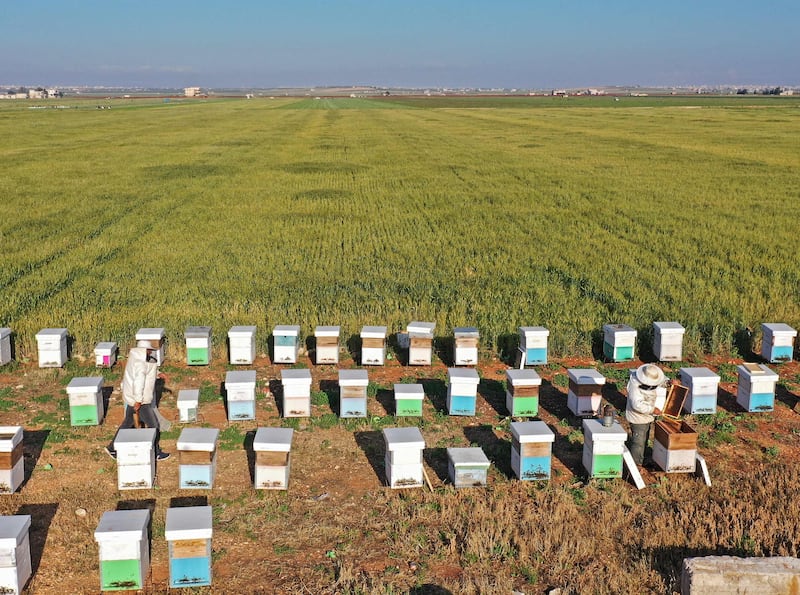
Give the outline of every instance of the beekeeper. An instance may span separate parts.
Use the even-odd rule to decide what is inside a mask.
[[[669,386],[671,382],[657,365],[651,364],[644,364],[637,369],[630,379],[627,388],[627,395],[626,418],[630,425],[630,436],[628,442],[628,448],[636,464],[643,465],[646,445],[649,437],[651,425],[655,415],[660,415],[661,411],[656,407],[657,391],[659,387]]]
[[[164,460],[169,458],[170,454],[160,450],[159,443],[159,432],[160,426],[158,413],[154,403],[156,382],[159,376],[157,360],[155,356],[157,348],[149,341],[139,340],[136,347],[130,349],[123,376],[122,387],[123,399],[126,406],[124,419],[117,431],[124,429],[134,428],[134,414],[147,427],[156,429],[156,435],[155,448],[157,460]],[[117,458],[114,447],[114,438],[106,448],[106,452],[113,458]]]

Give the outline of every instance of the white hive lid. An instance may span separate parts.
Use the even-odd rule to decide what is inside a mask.
[[[103,514],[94,534],[95,540],[99,542],[128,541],[134,540],[139,541],[145,538],[150,517],[150,511],[146,509],[139,510],[122,510],[108,511]]]
[[[117,342],[98,342],[95,347],[95,350],[115,350],[117,346]]]
[[[622,324],[607,324],[603,326],[604,332],[610,334],[636,334],[636,330],[628,325]]]
[[[39,331],[36,335],[37,339],[46,337],[57,336],[61,338],[66,338],[67,334],[67,328],[46,328]]]
[[[401,428],[386,428],[382,430],[387,449],[390,451],[409,448],[424,449],[426,444],[418,427],[403,427]]]
[[[413,321],[407,325],[406,332],[411,333],[432,334],[434,331],[436,326],[434,322],[427,322]]]
[[[315,329],[315,337],[339,337],[340,331],[340,326],[316,326]]]
[[[253,442],[253,451],[273,451],[290,452],[294,429],[289,428],[265,427],[261,427],[257,429]]]
[[[555,434],[551,428],[543,421],[526,421],[524,422],[511,422],[510,427],[511,433],[518,443],[541,442],[555,442]]]
[[[20,426],[0,426],[0,452],[11,452],[16,445],[22,442],[23,437],[23,428]]]
[[[788,334],[794,337],[797,335],[797,331],[793,328],[787,324],[783,323],[762,323],[762,330],[768,330],[774,334]]]
[[[387,333],[387,326],[363,326],[360,335],[361,338],[385,338]]]
[[[688,367],[686,368],[680,368],[680,375],[695,379],[700,379],[702,378],[713,379],[719,382],[720,376],[707,367]]]
[[[127,446],[139,446],[145,444],[153,445],[156,437],[156,429],[152,428],[132,428],[128,429],[120,429],[114,441],[114,448],[118,450]]]
[[[424,387],[420,384],[396,383],[394,386],[395,399],[424,399]]]
[[[529,326],[525,327],[518,327],[519,333],[528,336],[541,336],[539,335],[549,336],[549,331],[547,328],[539,326]]]
[[[216,448],[216,444],[218,437],[220,431],[216,428],[183,428],[177,442],[177,446],[178,450],[187,451],[198,451],[213,452]]]
[[[102,389],[104,378],[102,377],[76,377],[71,380],[66,388],[68,394],[72,393],[85,392],[89,389],[94,391],[98,391]]]
[[[166,512],[165,531],[165,540],[170,541],[196,539],[210,539],[213,533],[212,524],[212,506],[193,506],[191,507],[182,507],[168,508]]]
[[[230,371],[226,372],[225,382],[226,386],[232,384],[250,384],[255,385],[256,381],[256,370],[243,370],[241,371]]]
[[[473,338],[479,338],[479,332],[477,328],[473,327],[457,327],[453,329],[454,337]]]
[[[257,326],[234,326],[229,329],[228,334],[229,337],[246,337],[255,334],[257,330]]]
[[[488,468],[490,466],[490,462],[483,450],[479,447],[468,447],[464,448],[450,447],[447,451],[448,458],[452,461],[455,466],[463,465],[478,466],[484,466]]]
[[[2,327],[1,329],[0,327],[0,339],[6,338],[6,337],[10,336],[11,332],[11,329],[6,327]]]
[[[160,340],[164,338],[165,334],[164,328],[160,327],[155,327],[149,328],[140,328],[137,332],[135,336],[136,340]]]
[[[312,377],[309,369],[301,368],[303,369],[285,369],[281,370],[281,380],[283,384],[311,384]]]
[[[5,549],[12,549],[18,546],[22,542],[30,527],[31,523],[31,515],[11,515],[9,516],[0,516],[0,548]]]
[[[507,378],[512,386],[540,386],[542,382],[542,379],[536,371],[532,369],[517,369],[511,368],[506,371]]]
[[[288,336],[299,336],[300,326],[298,325],[276,325],[273,330],[273,335]]]
[[[351,370],[339,370],[338,373],[339,382],[340,386],[367,386],[369,381],[368,378],[368,373],[366,370],[355,369]]]
[[[181,389],[178,393],[177,404],[182,404],[197,403],[199,400],[200,389]]]
[[[210,337],[212,329],[210,326],[188,326],[185,332],[185,338],[205,338]]]
[[[777,380],[779,375],[764,364],[755,364],[760,371],[748,369],[745,365],[738,365],[737,367],[740,375],[746,376],[751,379],[772,379]]]
[[[463,368],[448,368],[448,382],[453,383],[453,382],[464,383],[478,384],[480,380],[478,373],[475,369],[471,368],[461,369]]]
[[[685,328],[681,324],[677,322],[661,321],[653,322],[654,328],[658,330],[662,334],[682,334],[685,332]]]
[[[568,369],[568,377],[574,382],[578,384],[596,384],[601,385],[606,383],[605,377],[598,371],[594,369]]]
[[[627,433],[619,422],[614,421],[611,427],[605,427],[598,419],[584,419],[583,424],[584,434],[588,433],[591,440],[596,442],[605,441],[624,441],[627,437]]]

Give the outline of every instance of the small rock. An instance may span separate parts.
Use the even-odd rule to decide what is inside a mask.
[[[44,470],[52,470],[53,468],[52,464],[48,463],[45,464],[40,467]]]
[[[562,588],[554,588],[546,592],[549,595],[561,595],[563,591]]]
[[[411,571],[415,571],[418,569],[418,565],[417,563],[413,561],[409,561],[408,564],[408,566]]]
[[[80,507],[75,510],[76,517],[77,516],[83,518],[87,516],[87,512],[85,508]]]
[[[313,501],[322,501],[328,498],[330,494],[326,492],[312,498]]]
[[[24,387],[24,385],[20,385],[22,384],[15,386],[15,389],[23,389]]]

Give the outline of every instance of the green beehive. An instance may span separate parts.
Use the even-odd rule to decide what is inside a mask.
[[[211,360],[211,327],[205,326],[189,326],[185,333],[187,360],[187,365],[208,365]]]

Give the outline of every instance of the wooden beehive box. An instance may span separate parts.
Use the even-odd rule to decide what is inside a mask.
[[[668,450],[679,450],[696,449],[698,434],[689,424],[679,419],[685,399],[690,389],[681,385],[672,385],[668,393],[662,413],[664,418],[655,422],[655,429],[654,440],[660,443]]]
[[[113,367],[117,360],[118,347],[116,342],[100,342],[96,344],[94,351],[95,359],[95,366],[101,368],[109,368]]]
[[[255,464],[254,485],[255,489],[287,489],[291,465],[291,447],[293,436],[293,428],[270,428],[262,427],[257,430],[253,443],[253,448],[255,455]]]
[[[208,365],[211,360],[211,337],[212,329],[208,326],[188,326],[185,332],[187,365]]]
[[[23,428],[19,426],[0,426],[0,494],[7,494],[14,493],[19,487],[24,479],[23,434]]]
[[[774,410],[775,390],[779,375],[763,364],[746,363],[738,366],[737,403],[749,412],[762,412]]]
[[[622,324],[607,324],[603,326],[604,336],[604,341],[603,350],[606,360],[614,362],[629,361],[634,359],[635,345],[637,331],[628,325]]]
[[[315,358],[316,364],[337,364],[339,361],[339,344],[340,326],[317,326],[315,329],[316,351],[316,356]]]
[[[31,524],[31,515],[13,515],[11,516],[0,516],[0,593],[17,595],[22,593],[32,573],[32,565],[30,547],[29,532]]]
[[[11,345],[11,329],[4,327],[0,329],[0,366],[10,363],[12,354]]]
[[[217,442],[219,434],[219,430],[215,428],[183,428],[177,442],[177,446],[179,457],[179,489],[212,489],[215,477],[217,454]]]
[[[311,413],[311,408],[310,391],[312,379],[310,370],[306,369],[287,369],[281,371],[281,378],[283,394],[282,403],[283,413],[283,417],[308,417]]]
[[[166,513],[165,538],[168,543],[170,580],[170,588],[180,588],[212,585],[212,576],[211,543],[213,532],[211,506],[191,506],[193,507],[168,508]]]
[[[228,332],[229,354],[229,362],[233,365],[249,365],[254,362],[256,354],[256,326],[232,326]]]
[[[708,368],[704,367],[686,367],[679,370],[681,383],[690,389],[684,404],[684,412],[692,414],[712,414],[716,412],[717,406],[718,389],[720,380],[720,376]]]
[[[550,479],[551,473],[552,446],[555,440],[555,434],[544,421],[527,421],[523,422],[511,422],[510,429],[512,437],[511,460],[511,467],[518,479],[525,481]]]
[[[520,365],[541,365],[547,363],[548,355],[548,343],[549,331],[546,327],[534,326],[532,327],[518,327],[520,345],[521,359]]]
[[[152,428],[120,429],[114,441],[114,448],[117,454],[118,490],[144,489],[152,489],[154,482],[156,465],[154,445],[157,430]]]
[[[458,327],[454,329],[454,365],[459,366],[476,365],[478,361],[478,354],[479,332],[477,328],[473,327]]]
[[[180,422],[185,423],[197,421],[199,404],[199,399],[200,389],[181,389],[178,393],[178,397],[176,402],[179,412],[179,418]]]
[[[339,370],[338,375],[340,392],[339,399],[339,415],[344,418],[353,417],[366,417],[367,413],[367,398],[368,374],[366,370]]]
[[[140,328],[135,335],[136,341],[147,341],[155,351],[156,363],[160,366],[162,365],[165,359],[165,343],[165,329],[161,327],[146,327],[144,328]]]
[[[488,472],[491,462],[480,447],[456,448],[447,448],[449,478],[456,488],[477,487],[482,487],[487,485]]]
[[[682,347],[685,330],[683,326],[676,322],[653,322],[653,348],[656,358],[660,361],[680,361],[682,358]]]
[[[247,370],[243,371],[226,371],[225,386],[229,421],[238,421],[255,419],[255,406],[256,370]]]
[[[762,358],[771,363],[778,363],[791,361],[793,359],[794,347],[794,340],[797,335],[797,331],[789,325],[782,323],[762,323],[762,339],[761,354]]]
[[[108,511],[103,514],[95,531],[94,536],[99,548],[99,561],[100,587],[102,591],[143,589],[150,565],[148,532],[150,517],[150,511],[146,509]]]
[[[360,335],[361,341],[361,365],[384,365],[386,352],[386,342],[387,326],[364,326],[361,331]]]
[[[100,424],[104,416],[103,397],[102,390],[104,377],[77,377],[72,379],[66,388],[69,401],[71,426],[88,426]]]
[[[569,389],[568,387],[567,403],[568,407],[573,414],[580,417],[585,416],[594,416],[599,410],[602,398],[602,389],[606,382],[605,377],[598,371],[594,369],[568,369]]]
[[[478,372],[474,369],[468,369],[448,368],[448,381],[447,406],[449,415],[475,415],[476,411],[477,394],[477,390],[480,379]]]
[[[530,417],[538,415],[539,399],[539,390],[542,380],[535,370],[517,369],[509,369],[505,372],[507,376],[506,405],[509,412],[513,417]]]
[[[431,365],[435,323],[427,322],[413,321],[405,328],[409,338],[409,350],[408,365]]]
[[[299,339],[300,325],[276,325],[273,330],[273,355],[274,363],[286,363],[293,364],[297,362],[298,351],[299,347]]]
[[[421,417],[424,397],[424,387],[420,384],[408,384],[394,383],[395,409],[395,415],[400,416],[414,416]]]
[[[385,467],[388,484],[392,488],[404,488],[423,487],[423,451],[426,445],[418,427],[404,427],[402,428],[386,428],[382,430],[386,447],[385,462]]]
[[[41,330],[36,336],[38,352],[38,364],[40,368],[56,367],[62,367],[67,361],[67,328],[47,328]]]

